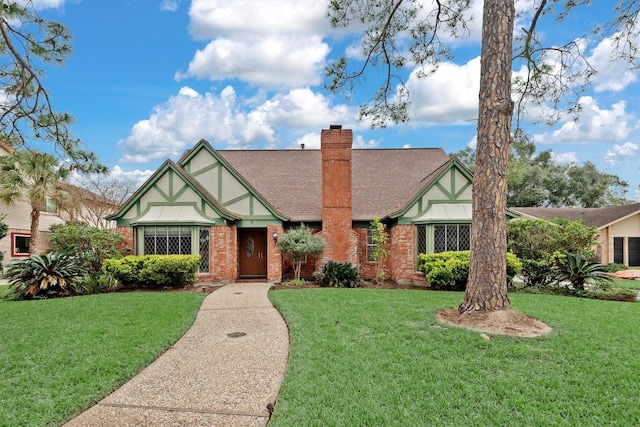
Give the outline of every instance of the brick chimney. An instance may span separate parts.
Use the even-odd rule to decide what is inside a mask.
[[[351,241],[352,227],[352,136],[352,130],[344,129],[339,125],[331,125],[329,130],[321,130],[322,184],[322,235],[325,241],[325,247],[322,257],[322,264],[329,260],[341,262],[352,262],[353,250]]]

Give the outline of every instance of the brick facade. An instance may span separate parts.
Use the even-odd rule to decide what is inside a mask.
[[[390,245],[388,263],[388,274],[391,279],[398,283],[405,284],[412,284],[416,275],[417,252],[416,233],[416,229],[414,225],[396,225],[389,228],[389,239]]]
[[[322,230],[321,235],[325,242],[325,247],[320,261],[321,266],[330,260],[341,262],[358,263],[357,247],[358,236],[352,231],[352,130],[343,130],[340,126],[331,126],[330,130],[321,130],[322,183]]]

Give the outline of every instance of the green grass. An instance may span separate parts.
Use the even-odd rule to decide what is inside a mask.
[[[58,425],[78,414],[117,388],[154,360],[181,336],[193,322],[205,294],[190,293],[132,292],[46,300],[12,302],[0,301],[0,391],[1,400],[0,426],[29,426]]]
[[[613,286],[615,287],[640,290],[640,280],[630,280],[618,279],[614,279],[613,278],[614,282]]]
[[[543,295],[512,294],[511,299],[514,308],[543,320],[553,328],[552,334],[538,338],[520,338],[493,335],[490,341],[482,339],[480,333],[438,324],[434,316],[438,309],[457,306],[462,300],[462,293],[357,289],[301,289],[270,292],[269,296],[288,322],[291,336],[291,348],[289,364],[270,426],[471,426],[621,426],[640,425],[640,383],[638,367],[640,363],[640,304]]]

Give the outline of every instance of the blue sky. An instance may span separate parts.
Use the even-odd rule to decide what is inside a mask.
[[[431,78],[417,80],[408,67],[406,75],[412,98],[410,123],[374,130],[357,120],[357,105],[371,93],[372,87],[361,87],[351,101],[323,90],[324,65],[345,51],[352,52],[358,33],[332,30],[326,18],[322,0],[232,0],[34,0],[41,16],[64,23],[73,33],[73,54],[62,68],[47,68],[45,81],[57,109],[71,114],[77,119],[71,130],[115,173],[137,179],[148,175],[167,158],[175,159],[203,137],[217,148],[297,148],[303,141],[308,148],[318,148],[320,130],[336,123],[354,130],[354,146],[362,148],[443,147],[449,154],[475,142],[480,45],[481,1],[474,1],[470,33],[463,41],[455,41],[458,54],[453,62],[443,64]],[[594,162],[601,171],[612,173],[629,182],[629,198],[640,200],[640,74],[609,60],[610,42],[588,38],[587,56],[601,70],[592,87],[581,99],[582,111],[577,122],[565,117],[553,126],[534,124],[534,111],[524,122],[539,150],[552,149],[557,163]],[[584,7],[572,21],[542,27],[546,40],[567,40],[587,32],[586,25],[601,23],[608,17],[613,2],[597,2],[597,6]],[[531,0],[518,0],[520,11],[535,3]]]

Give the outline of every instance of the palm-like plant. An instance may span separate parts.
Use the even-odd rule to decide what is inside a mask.
[[[52,252],[42,256],[33,256],[12,264],[8,267],[4,277],[9,279],[10,285],[9,295],[15,299],[27,299],[46,296],[64,296],[69,295],[73,292],[72,281],[76,278],[85,275],[85,270],[80,259],[73,257]]]
[[[598,285],[612,283],[613,279],[602,264],[590,262],[587,258],[581,255],[570,253],[565,253],[563,258],[559,259],[553,270],[554,278],[560,282],[566,280],[570,282],[574,289],[583,290],[585,283]]]
[[[30,242],[29,254],[34,255],[37,248],[38,238],[38,231],[41,211],[45,205],[47,198],[51,199],[54,204],[60,208],[64,207],[68,202],[67,192],[61,182],[69,176],[69,169],[59,167],[56,159],[53,155],[33,150],[18,150],[0,159],[0,202],[12,207],[20,200],[27,200],[31,205]]]

